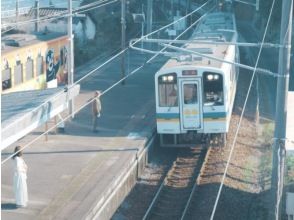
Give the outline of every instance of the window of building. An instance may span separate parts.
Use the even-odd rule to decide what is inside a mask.
[[[158,88],[159,102],[159,106],[162,107],[174,107],[178,106],[178,93],[177,82],[176,73],[169,73],[171,74],[167,74],[159,76],[158,81]]]
[[[19,84],[23,82],[23,68],[22,64],[18,63],[20,64],[17,64],[14,68],[14,83],[15,85]]]
[[[32,79],[34,77],[33,68],[33,60],[29,58],[28,60],[27,58],[26,67],[26,80]]]
[[[6,68],[8,69],[2,70],[2,90],[5,90],[11,88],[11,68]]]
[[[224,105],[223,86],[223,77],[221,74],[212,72],[204,72],[203,75],[204,98],[204,105],[207,106],[213,106]]]
[[[37,57],[36,68],[36,72],[37,70],[36,75],[38,76],[44,73],[43,68],[43,56],[38,55],[40,56]]]

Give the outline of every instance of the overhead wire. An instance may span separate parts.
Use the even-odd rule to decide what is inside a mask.
[[[105,65],[109,63],[107,60],[104,64],[100,65],[96,68],[95,68],[91,71],[90,71],[83,77],[77,81],[72,85],[67,88],[68,89],[69,89],[74,86],[80,82],[84,79],[88,77],[96,71],[103,67]],[[114,60],[114,59],[120,55],[125,51],[129,49],[127,48],[123,51],[121,51],[117,54],[113,56],[115,57],[110,58],[110,61]],[[202,19],[199,19],[195,22],[189,27],[187,28],[185,32],[189,29],[199,21]],[[155,55],[146,62],[147,63],[151,62],[156,56],[157,55]],[[62,91],[58,93],[53,97],[51,98],[54,98],[58,96],[64,92]],[[12,122],[9,127],[8,125],[6,128],[2,129],[2,131],[7,129],[14,124]],[[162,30],[162,28],[159,29],[154,31],[151,34],[158,32],[158,30]],[[45,105],[48,103],[46,102],[37,107],[37,108],[43,105]],[[183,35],[183,33],[178,36],[179,37]],[[194,13],[198,10],[197,9],[193,11],[195,12]],[[176,23],[174,22],[170,23],[172,24]],[[167,27],[171,25],[169,25],[164,26]],[[151,35],[149,34],[148,34],[144,36]],[[179,19],[179,21],[181,20],[183,19]],[[191,13],[188,14],[191,15]],[[25,117],[25,116],[26,115],[22,116]],[[212,0],[208,0],[210,1]]]
[[[13,153],[1,162],[1,165],[5,163],[15,155],[19,152],[25,149],[31,145],[33,143],[38,140],[42,137],[47,134],[58,126],[65,121],[71,117],[71,114],[70,114],[49,129],[41,134],[31,141],[25,145],[18,151]],[[150,62],[152,60],[157,57],[155,54],[154,56],[147,61],[147,62],[142,65],[135,69],[130,73],[125,76],[111,86],[106,89],[107,90],[102,91],[100,97],[107,93],[108,92],[113,88],[118,85],[123,81],[137,72],[145,66],[148,61]],[[68,87],[68,89],[72,88],[74,86],[79,82],[88,77],[96,71],[104,66],[110,62],[129,49],[129,47],[127,47],[127,48],[121,51],[117,54],[99,66],[88,73],[83,77],[77,81],[72,85]],[[73,114],[77,113],[82,109],[91,103],[96,99],[94,98],[90,99],[86,103],[76,110],[75,110]],[[54,96],[53,98],[54,98],[63,93],[63,91]],[[46,102],[39,106],[39,107],[49,102],[49,100],[46,101]],[[158,31],[155,31],[151,33],[155,33]],[[183,34],[184,33],[179,34],[182,36]],[[186,31],[187,30],[183,31],[186,32]],[[183,19],[178,19],[181,20]]]
[[[215,215],[216,209],[219,202],[220,197],[224,183],[226,177],[234,149],[236,145],[236,142],[241,125],[242,120],[244,115],[245,110],[248,100],[251,88],[253,84],[254,78],[256,74],[257,65],[258,65],[262,49],[262,44],[259,50],[255,66],[255,70],[253,72],[250,82],[248,90],[243,107],[239,121],[233,141],[229,156],[227,161],[225,169],[221,182],[217,195],[213,209],[210,219],[211,220],[213,220]],[[275,0],[273,0],[273,1],[270,12],[267,22],[265,30],[262,41],[262,43],[265,41],[265,36],[266,36],[270,20],[272,16],[273,7],[275,3]]]
[[[76,13],[80,13],[94,9],[105,6],[112,3],[120,1],[118,0],[100,0],[100,1],[93,3],[88,4],[74,9],[72,14],[67,13],[67,11],[63,11],[55,14],[56,15],[50,15],[42,17],[38,19],[33,19],[21,22],[17,22],[4,24],[1,25],[1,28],[5,28],[5,27],[21,25],[37,22],[41,22],[54,20],[58,19],[72,16],[78,14]]]

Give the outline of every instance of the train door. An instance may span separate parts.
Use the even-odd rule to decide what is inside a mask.
[[[180,88],[180,94],[179,94],[181,98],[180,106],[181,124],[181,130],[198,130],[202,128],[202,110],[201,105],[202,101],[201,90],[202,92],[201,85],[201,80],[199,79],[192,79],[190,80],[186,78],[185,79],[181,79],[179,80]]]

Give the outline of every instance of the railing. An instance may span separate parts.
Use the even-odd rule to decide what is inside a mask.
[[[7,10],[5,11],[1,11],[1,16],[2,20],[4,18],[8,18],[15,17],[16,15],[16,10]],[[23,15],[28,13],[32,7],[21,7],[23,8],[19,8],[18,13],[18,15]]]

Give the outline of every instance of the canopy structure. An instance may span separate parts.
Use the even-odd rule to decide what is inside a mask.
[[[63,111],[68,108],[68,101],[72,99],[79,94],[80,89],[80,85],[76,85],[65,91],[62,87],[40,90],[34,90],[28,91],[14,92],[6,94],[2,94],[1,105],[1,151],[7,147],[26,135],[55,116]]]

